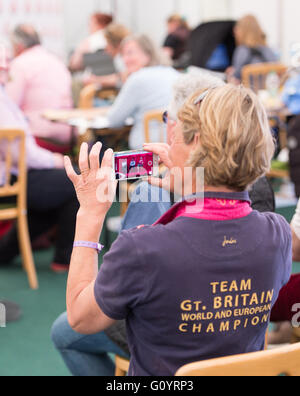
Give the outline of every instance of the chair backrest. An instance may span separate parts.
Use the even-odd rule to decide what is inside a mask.
[[[273,350],[247,354],[210,360],[192,364],[182,367],[176,374],[176,376],[278,376],[282,375],[291,376],[300,376],[300,344],[296,344],[290,346],[277,348]]]
[[[94,99],[97,98],[110,101],[115,99],[118,94],[119,90],[115,88],[109,88],[98,89],[96,85],[92,84],[90,84],[82,89],[80,93],[79,102],[78,107],[82,109],[89,109],[94,107]]]
[[[164,140],[165,128],[163,122],[163,111],[161,110],[155,110],[145,113],[144,118],[144,127],[145,139],[145,143],[149,143],[151,142],[150,137],[150,131],[151,123],[155,121],[159,123],[160,131],[160,142],[164,142],[165,138]]]
[[[277,73],[281,81],[283,81],[288,69],[287,66],[280,63],[261,63],[259,64],[254,64],[245,66],[242,70],[242,81],[245,87],[252,88],[256,93],[260,90],[266,89],[266,81],[269,74],[273,72]]]
[[[126,376],[127,372],[128,373],[130,365],[130,361],[121,357],[117,355],[116,354],[115,363],[116,368],[115,372],[115,376],[119,377]]]
[[[119,92],[119,89],[112,87],[111,88],[107,87],[108,88],[102,88],[102,89],[97,91],[96,94],[96,98],[97,98],[109,101],[114,101],[117,96]]]
[[[0,170],[0,177],[5,176],[4,185],[0,186],[0,197],[7,197],[16,196],[18,199],[18,204],[19,208],[24,209],[26,208],[26,196],[27,174],[26,160],[25,141],[25,135],[24,131],[20,130],[15,130],[11,129],[3,130],[0,129],[0,146],[3,141],[6,146],[4,158],[2,158],[0,153],[0,159],[1,169],[4,165],[4,169]],[[11,185],[11,173],[13,165],[13,161],[12,152],[12,145],[19,144],[17,171],[18,171],[18,178],[17,182]]]
[[[78,107],[81,109],[89,109],[93,107],[93,101],[97,91],[96,85],[95,87],[94,83],[83,88],[80,93],[79,102]]]

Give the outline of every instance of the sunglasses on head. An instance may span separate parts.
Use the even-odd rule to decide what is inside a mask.
[[[202,103],[203,101],[212,90],[216,88],[217,87],[214,87],[210,89],[205,91],[195,100],[194,105],[196,106]],[[165,111],[162,117],[163,123],[167,124],[169,119],[169,115],[168,111]]]
[[[206,97],[211,91],[211,89],[210,89],[208,90],[207,90],[200,95],[195,101],[194,104],[196,106],[202,103],[203,101]]]
[[[168,122],[169,116],[168,111],[166,111],[163,113],[162,120],[164,124],[167,124]]]

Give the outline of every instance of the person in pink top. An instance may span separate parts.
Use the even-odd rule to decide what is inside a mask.
[[[55,251],[51,267],[54,272],[64,272],[68,270],[71,255],[75,229],[76,214],[78,210],[78,202],[72,185],[63,168],[63,158],[61,154],[49,152],[37,145],[26,119],[20,110],[6,94],[4,87],[0,85],[0,187],[5,185],[7,175],[5,171],[5,159],[7,151],[7,141],[1,138],[1,129],[22,129],[25,133],[27,176],[27,198],[28,222],[31,241],[35,240],[56,226],[58,231],[55,246]],[[8,233],[0,237],[0,267],[10,265],[19,253],[17,226],[15,223]],[[9,182],[14,183],[18,178],[19,145],[15,143],[11,148],[12,166]],[[0,197],[0,204],[6,204],[15,203],[15,197],[10,198]]]
[[[19,25],[14,31],[12,35],[12,41],[15,57],[10,66],[9,79],[6,90],[11,99],[21,108],[28,120],[33,134],[37,138],[47,139],[54,143],[63,144],[70,143],[71,137],[71,127],[61,124],[56,124],[49,122],[43,118],[42,113],[48,109],[69,109],[73,106],[71,85],[72,85],[71,75],[67,68],[61,60],[46,50],[41,44],[40,37],[33,27],[25,25]]]

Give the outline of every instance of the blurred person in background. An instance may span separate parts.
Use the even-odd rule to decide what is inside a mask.
[[[12,50],[8,43],[7,45],[6,45],[2,44],[0,48],[0,83],[1,85],[5,85],[7,83],[8,79],[8,70],[9,64],[12,58]]]
[[[232,83],[240,83],[242,75],[241,75],[243,67],[250,64],[266,63],[271,62],[275,62],[279,61],[272,49],[268,47],[266,35],[255,16],[251,15],[247,15],[238,21],[234,29],[234,33],[237,47],[234,53],[232,67],[227,70],[228,80]]]
[[[12,33],[11,39],[15,57],[10,66],[9,77],[6,87],[7,94],[23,112],[28,120],[33,135],[39,139],[38,143],[47,149],[47,141],[58,145],[64,145],[70,143],[71,139],[71,128],[65,125],[52,123],[44,119],[42,114],[45,110],[52,109],[71,109],[73,105],[71,87],[71,74],[61,60],[46,50],[41,44],[41,40],[35,29],[29,25],[18,25]]]
[[[300,301],[300,273],[293,274],[289,282],[282,290],[272,312],[271,321],[277,324],[274,330],[269,332],[269,344],[283,344],[293,342],[299,342],[300,331],[299,333],[300,325],[299,317]],[[300,201],[299,199],[296,211],[291,222],[292,235],[293,239],[293,262],[300,262]],[[293,330],[297,329],[297,333]]]
[[[180,59],[182,55],[186,52],[188,40],[191,32],[187,22],[185,18],[179,15],[173,15],[169,17],[167,22],[168,30],[168,35],[163,45],[163,48],[166,54],[174,61],[176,61]]]
[[[127,74],[126,67],[123,61],[121,54],[121,44],[126,37],[130,35],[129,30],[124,26],[120,24],[112,23],[104,30],[104,34],[107,44],[105,49],[108,54],[112,57],[114,62],[116,73],[111,75],[103,76],[97,76],[93,75],[84,81],[86,85],[89,84],[95,84],[101,87],[115,87],[119,88],[125,81],[128,76]]]
[[[51,267],[54,272],[63,272],[68,271],[75,229],[76,214],[78,209],[78,202],[72,185],[68,179],[63,166],[63,156],[57,153],[53,153],[38,146],[33,136],[29,125],[25,117],[17,106],[7,95],[3,86],[0,86],[0,129],[11,128],[25,131],[26,159],[28,172],[27,179],[27,200],[29,232],[32,241],[36,239],[53,228],[53,226],[58,226],[54,257]],[[0,238],[0,266],[8,266],[19,254],[18,236],[16,222],[14,225],[5,235]],[[1,139],[0,144],[0,186],[4,185],[6,180],[5,163],[5,158],[7,150],[7,142]],[[11,182],[14,183],[18,177],[19,147],[17,141],[11,148],[12,163]],[[14,203],[14,198],[0,198],[0,204]]]
[[[111,128],[118,128],[124,126],[128,118],[132,117],[134,120],[134,125],[131,131],[129,139],[129,147],[134,150],[142,147],[145,140],[144,133],[144,117],[145,113],[152,110],[163,109],[169,104],[172,96],[172,87],[179,75],[177,71],[173,69],[165,59],[163,55],[148,36],[144,35],[128,36],[123,42],[121,50],[124,63],[129,75],[108,115],[109,124]],[[151,138],[157,141],[156,130],[152,130]]]
[[[110,15],[102,13],[95,13],[90,17],[89,24],[89,37],[88,37],[82,41],[71,57],[69,67],[72,72],[80,71],[84,69],[83,60],[83,56],[88,53],[95,53],[100,50],[105,50],[107,43],[104,35],[104,31],[107,26],[113,22],[113,17]]]

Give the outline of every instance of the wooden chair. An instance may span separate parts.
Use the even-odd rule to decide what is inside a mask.
[[[83,109],[88,109],[93,107],[93,101],[95,96],[96,90],[96,89],[95,85],[91,84],[83,88],[80,93],[79,99],[78,108]]]
[[[26,200],[27,194],[27,173],[26,160],[25,137],[25,132],[18,130],[0,130],[0,140],[7,142],[7,146],[6,155],[4,159],[5,167],[5,185],[0,187],[0,198],[7,198],[16,197],[16,205],[0,205],[0,221],[11,220],[17,220],[18,224],[18,234],[23,266],[28,276],[29,284],[32,289],[38,289],[38,281],[32,253],[27,220],[27,204]],[[19,143],[18,180],[15,184],[11,185],[12,154],[11,150],[12,144],[17,142]]]
[[[165,134],[165,129],[163,126],[163,111],[161,110],[153,110],[155,111],[150,111],[145,114],[144,119],[144,127],[145,139],[145,143],[149,143],[151,142],[150,137],[150,129],[151,123],[155,121],[159,123],[160,125],[160,138],[159,142],[164,142],[165,140],[164,136]]]
[[[272,179],[277,179],[275,178],[282,179],[290,179],[290,175],[289,171],[285,170],[280,170],[272,169],[268,172],[267,177],[267,178]]]
[[[266,80],[268,75],[273,72],[276,72],[280,78],[281,82],[283,83],[286,76],[288,70],[287,66],[280,63],[263,63],[259,64],[254,64],[245,66],[242,70],[242,82],[245,87],[252,88],[257,94],[259,90],[262,90],[266,88]]]
[[[292,340],[291,341],[292,344],[299,343],[300,341],[300,328],[293,328]]]
[[[293,345],[272,350],[235,356],[216,359],[206,361],[192,364],[182,367],[176,374],[176,376],[249,376],[278,376],[282,375],[293,376],[300,376],[300,344]]]
[[[129,370],[130,363],[131,362],[126,359],[119,357],[121,356],[116,356],[115,363],[116,367],[115,376],[118,377],[125,377]]]
[[[99,137],[104,137],[109,139],[108,144],[113,147],[115,151],[120,151],[125,142],[128,143],[128,139],[131,127],[125,126],[124,127],[112,129],[111,128],[103,129],[99,132],[87,130],[84,135],[80,136],[78,144],[85,142],[92,142],[96,134]],[[111,100],[115,99],[118,94],[119,89],[115,88],[106,88],[100,89],[94,84],[90,84],[82,89],[80,95],[79,104],[79,108],[85,110],[94,108],[94,99],[99,98],[105,100]]]
[[[98,85],[90,84],[82,89],[81,93],[80,91],[79,103],[78,107],[82,109],[89,109],[94,107],[93,102],[95,98],[99,98],[105,100],[110,100],[116,97],[119,91],[115,88],[106,88],[100,89],[96,86]]]

